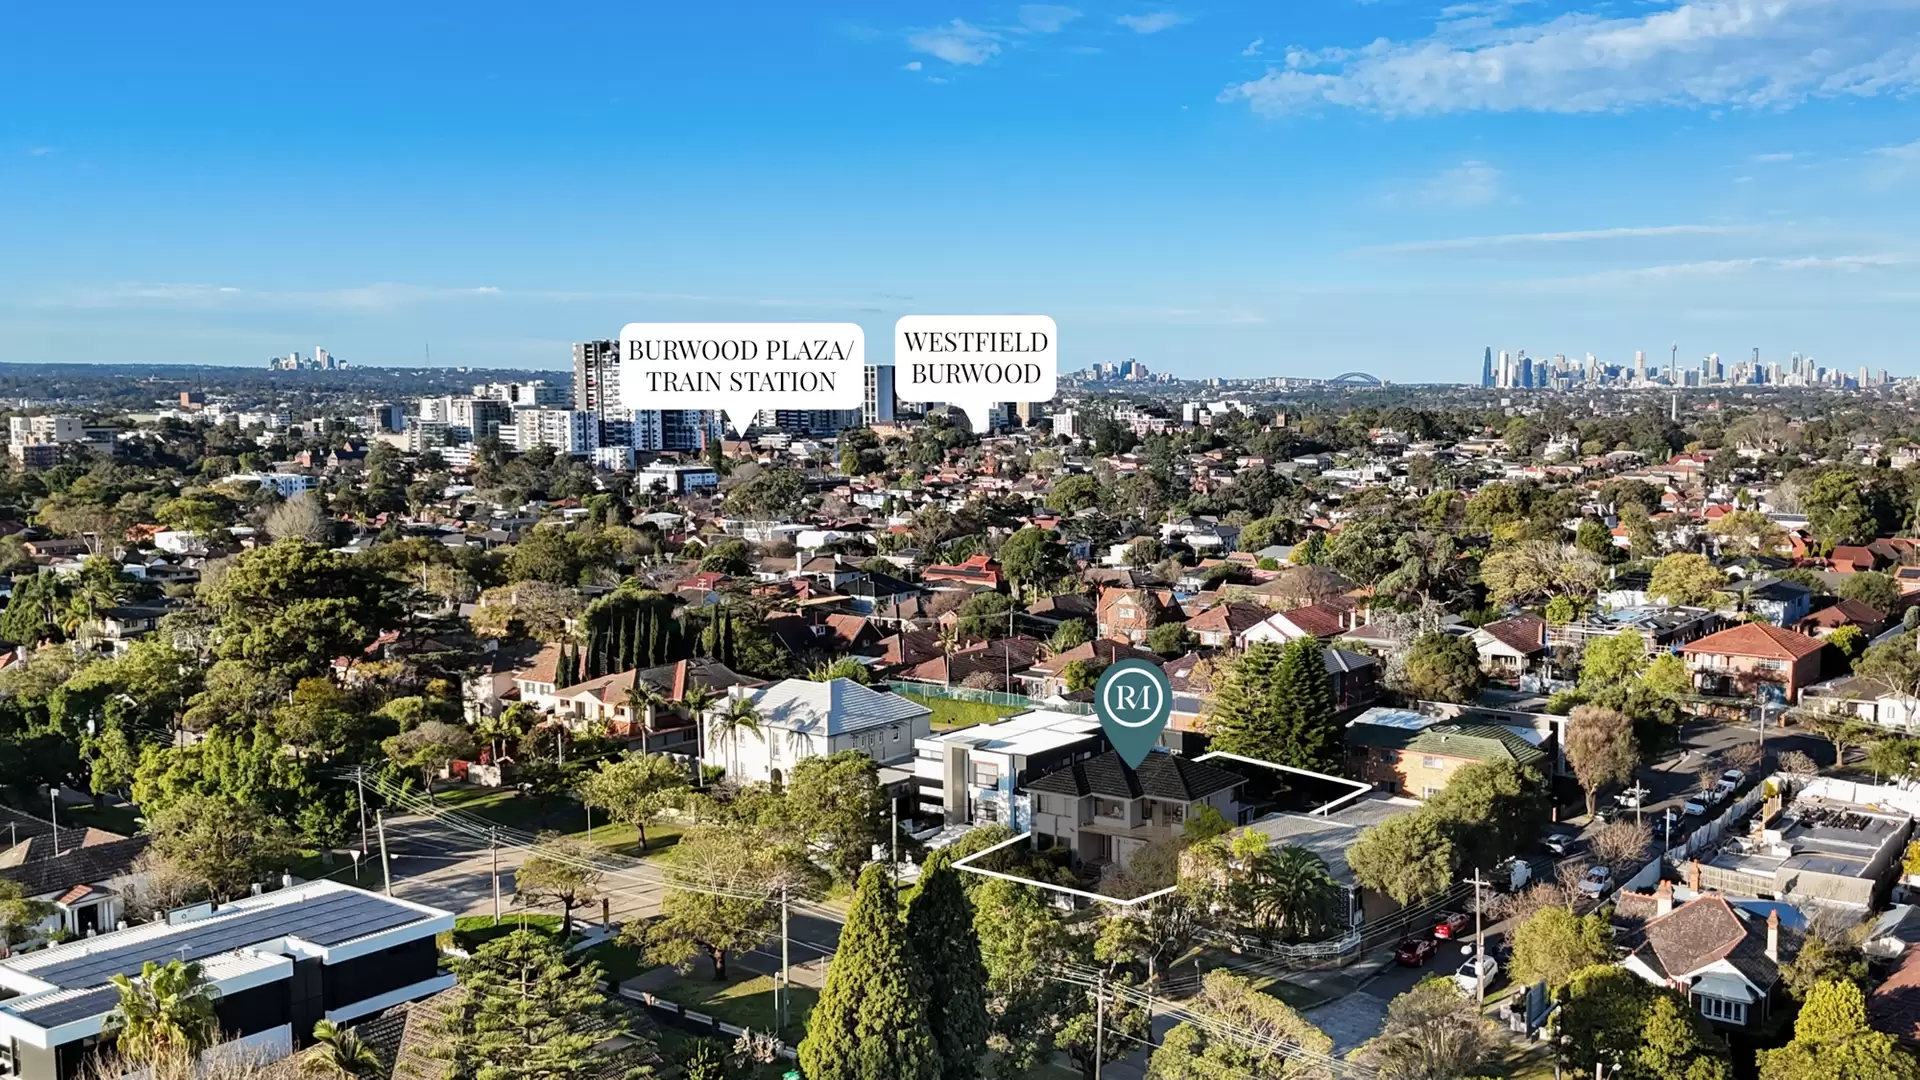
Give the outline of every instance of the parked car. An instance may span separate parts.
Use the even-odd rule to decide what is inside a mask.
[[[1401,941],[1395,951],[1395,960],[1399,965],[1411,967],[1422,967],[1437,954],[1440,945],[1435,939],[1409,937]]]
[[[1721,780],[1727,783],[1731,783],[1735,788],[1744,783],[1746,778],[1743,770],[1738,768],[1729,768],[1722,773]]]
[[[1687,816],[1703,816],[1710,805],[1708,798],[1703,794],[1690,797],[1683,807],[1683,814]]]
[[[1542,841],[1543,848],[1550,853],[1562,856],[1567,855],[1577,844],[1577,837],[1569,833],[1561,832],[1554,832],[1548,834]]]
[[[1614,797],[1616,804],[1622,808],[1631,809],[1639,808],[1642,804],[1642,798],[1645,793],[1643,789],[1636,787],[1617,793]]]
[[[1625,816],[1628,809],[1618,806],[1600,805],[1595,812],[1595,819],[1600,822],[1610,823]]]
[[[1468,935],[1471,931],[1473,921],[1469,915],[1457,912],[1442,913],[1433,930],[1433,938],[1445,940],[1452,940]]]
[[[1451,978],[1465,995],[1474,996],[1483,988],[1491,988],[1500,968],[1498,962],[1493,956],[1470,956]]]
[[[1612,876],[1611,870],[1604,866],[1595,866],[1590,868],[1580,882],[1578,887],[1582,893],[1596,898],[1605,894],[1611,886]]]
[[[1738,785],[1723,778],[1712,790],[1716,802],[1720,802],[1731,796]]]

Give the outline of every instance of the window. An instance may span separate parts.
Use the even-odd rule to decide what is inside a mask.
[[[1710,1019],[1733,1024],[1744,1024],[1746,1020],[1747,1003],[1729,1001],[1715,997],[1704,995],[1700,995],[1696,997],[1702,1015]]]
[[[1438,787],[1427,786],[1422,788],[1421,798],[1424,800],[1429,800],[1435,797],[1442,789]]]
[[[977,787],[998,787],[1000,776],[997,764],[977,761],[971,763],[969,783]]]
[[[1439,769],[1443,767],[1441,759],[1434,756],[1423,756],[1421,762],[1422,768],[1427,769]]]

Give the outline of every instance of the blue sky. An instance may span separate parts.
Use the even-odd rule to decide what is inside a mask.
[[[1482,348],[1662,358],[1807,352],[1833,365],[1919,374],[1915,224],[1920,188],[1920,0],[1712,0],[1593,3],[1097,3],[365,4],[13,5],[0,46],[0,361],[141,360],[248,364],[318,344],[357,364],[443,363],[562,366],[572,340],[615,335],[626,321],[857,319],[881,356],[901,313],[1036,312],[1057,318],[1064,367],[1129,357],[1185,375],[1322,375],[1358,368],[1397,380],[1476,379]]]

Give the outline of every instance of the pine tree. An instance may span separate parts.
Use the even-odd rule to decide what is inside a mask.
[[[1283,648],[1274,682],[1277,712],[1281,721],[1284,746],[1281,757],[1271,759],[1297,768],[1320,769],[1332,766],[1341,737],[1333,718],[1334,709],[1323,650],[1317,639],[1309,637],[1293,641]]]
[[[606,1038],[610,1009],[597,984],[602,973],[596,963],[575,967],[555,939],[523,929],[486,943],[457,972],[466,1000],[459,1016],[453,1019],[440,1048],[456,1075],[469,1075],[490,1080],[549,1080],[554,1077],[587,1075],[625,1080],[649,1074],[645,1059],[652,1048],[643,1040],[617,1052],[597,1049]]]
[[[935,853],[923,867],[918,886],[907,904],[907,929],[910,955],[928,1011],[927,1020],[940,1055],[942,1080],[974,1080],[991,1025],[986,1007],[987,975],[974,925],[974,910],[946,853]]]
[[[942,1075],[938,1050],[927,1021],[927,994],[916,986],[897,897],[884,869],[875,864],[863,870],[824,988],[810,1017],[807,1035],[797,1050],[803,1074],[813,1080],[938,1080]]]
[[[1279,761],[1282,745],[1279,720],[1273,714],[1273,690],[1282,649],[1273,643],[1260,642],[1252,645],[1235,661],[1222,679],[1207,720],[1212,749],[1269,761]]]

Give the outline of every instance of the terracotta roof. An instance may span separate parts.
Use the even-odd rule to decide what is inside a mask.
[[[1744,656],[1768,659],[1795,660],[1815,654],[1825,646],[1821,640],[1764,623],[1746,623],[1711,634],[1683,646],[1682,653]]]
[[[1304,632],[1315,637],[1331,637],[1339,635],[1348,629],[1348,614],[1352,608],[1352,604],[1320,603],[1285,611],[1282,616]]]
[[[1136,647],[1127,642],[1111,639],[1094,639],[1066,652],[1056,654],[1033,664],[1032,670],[1050,675],[1059,673],[1066,664],[1078,659],[1108,665],[1122,659],[1141,659],[1158,665],[1163,659],[1152,651]]]
[[[1860,601],[1843,598],[1807,616],[1797,625],[1827,629],[1847,625],[1878,626],[1887,622],[1887,615]]]
[[[1221,632],[1236,635],[1263,621],[1270,613],[1270,609],[1255,603],[1229,601],[1209,608],[1187,622],[1187,630],[1194,632]]]
[[[556,683],[562,648],[557,644],[548,644],[537,653],[528,666],[515,674],[516,678],[526,681],[542,683]]]
[[[1898,967],[1872,991],[1867,1004],[1868,1021],[1872,1027],[1908,1043],[1920,1042],[1920,944],[1909,944]]]

